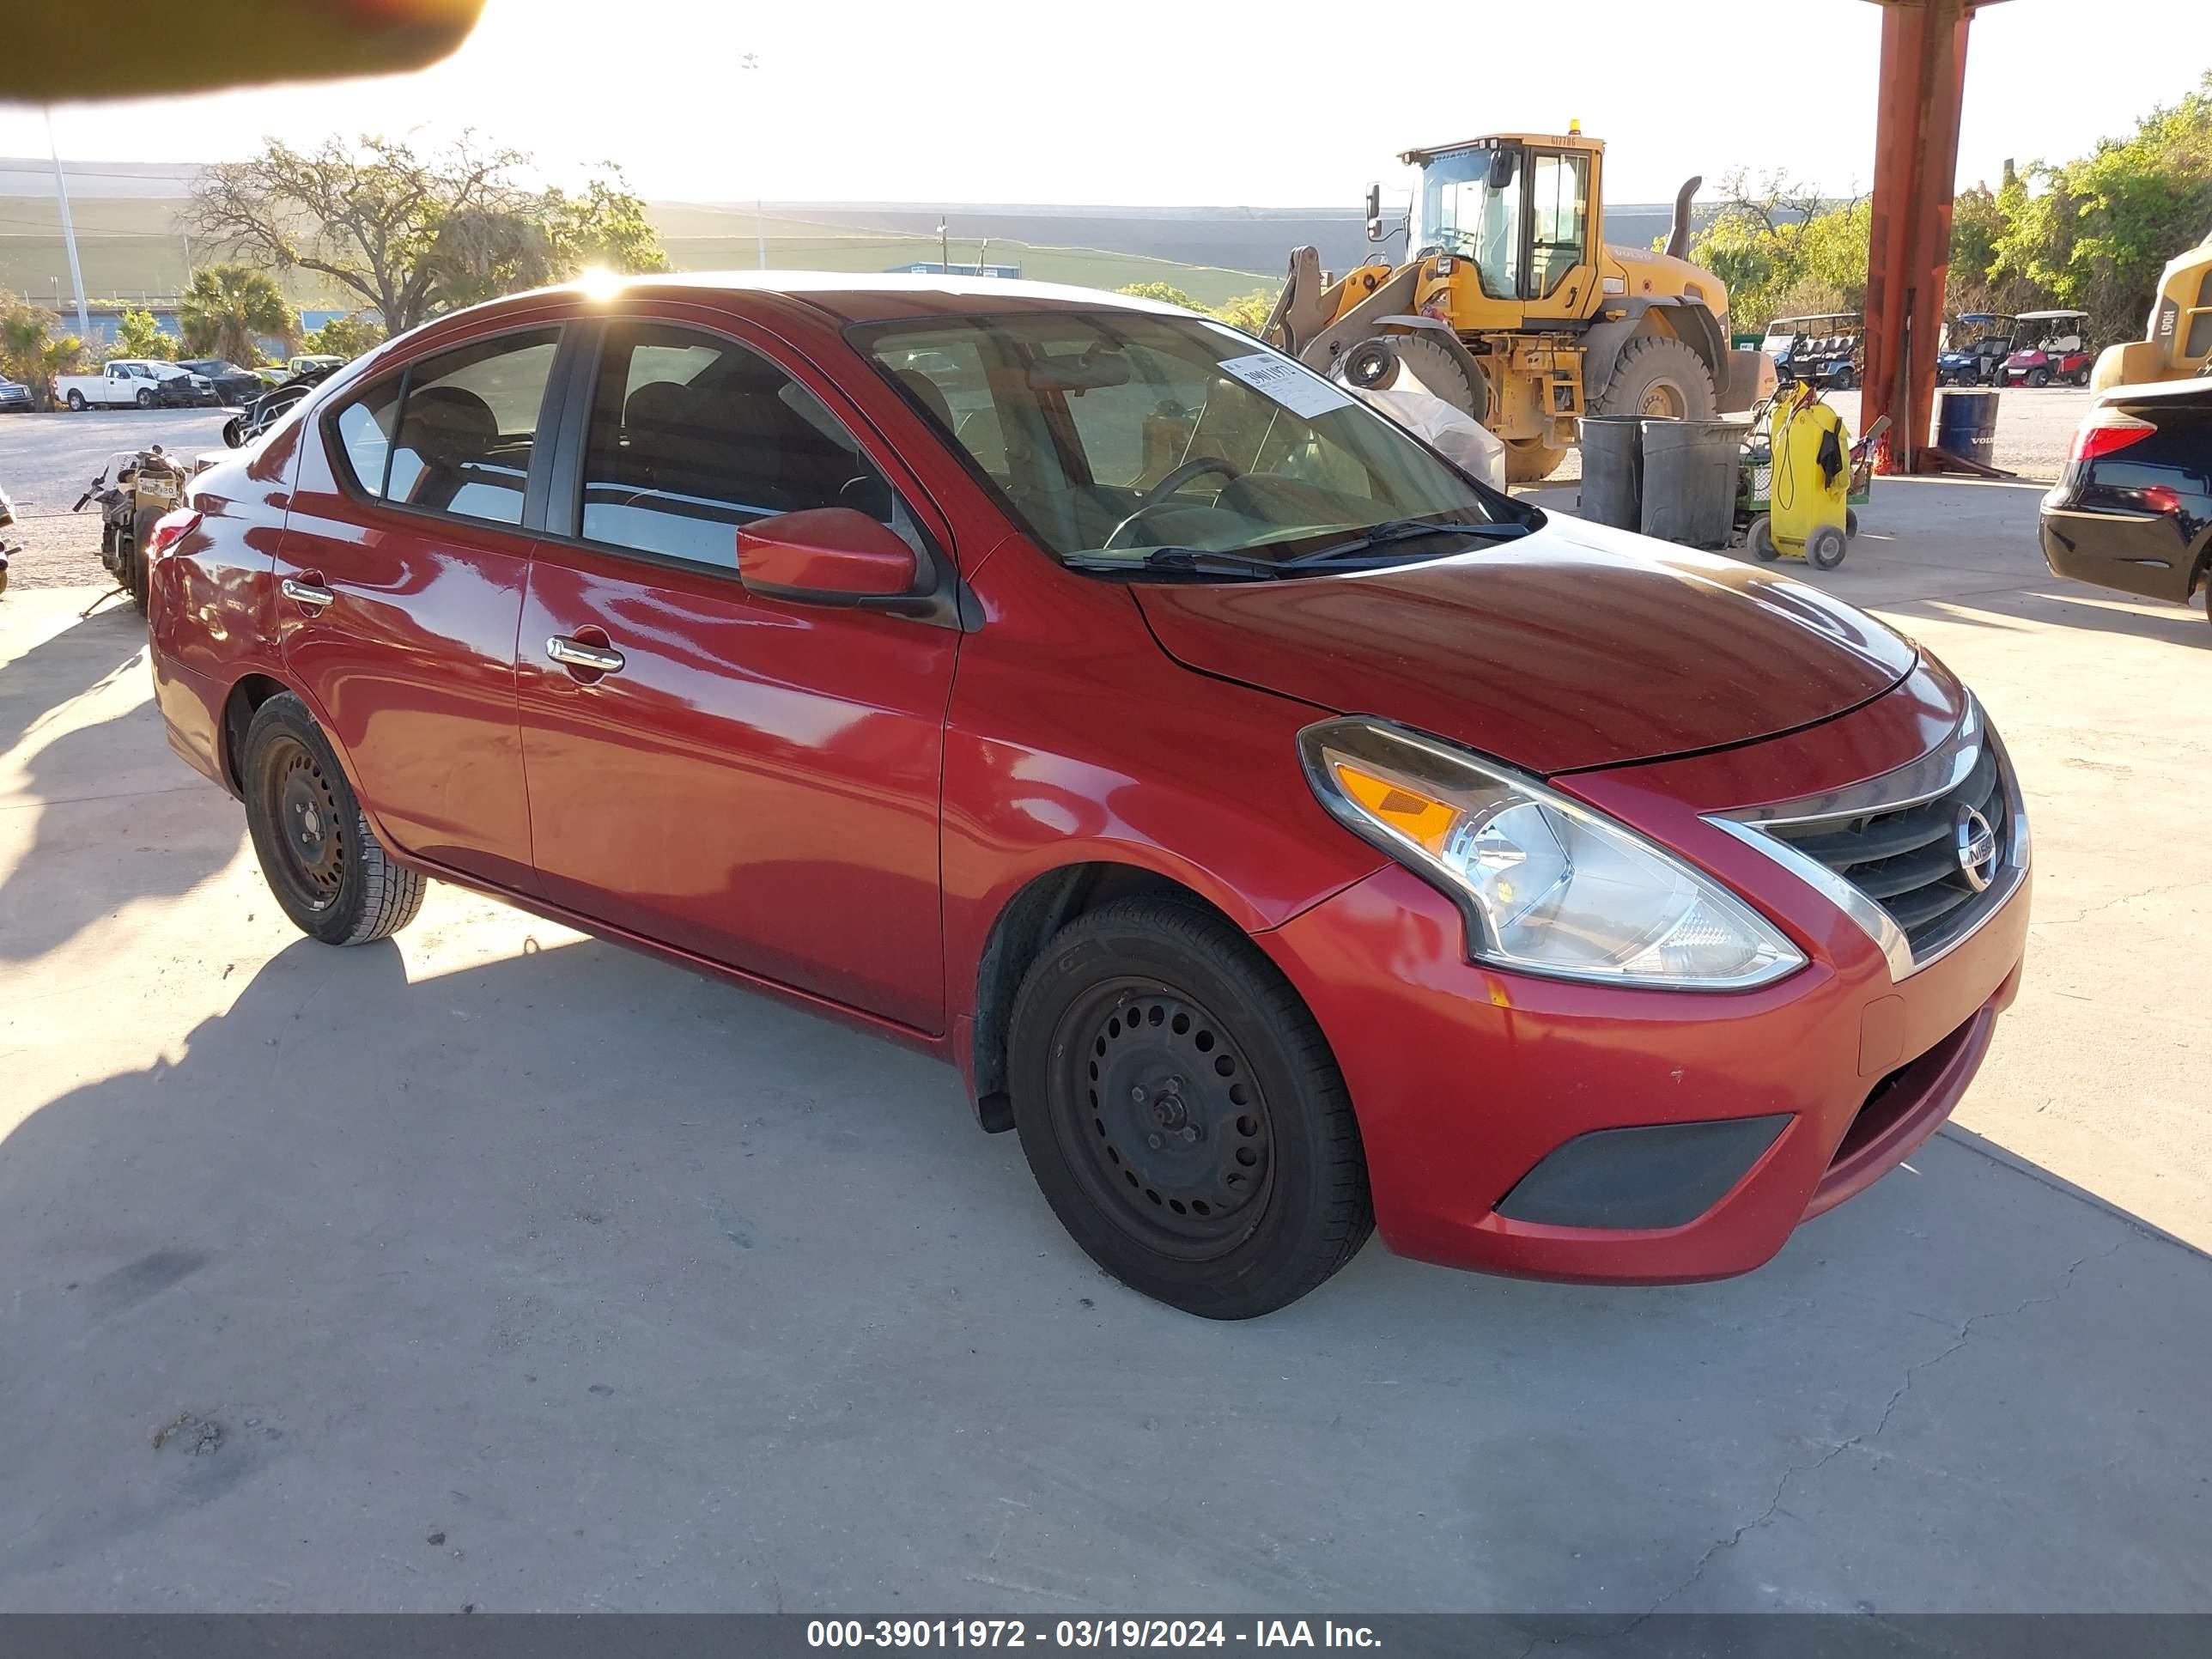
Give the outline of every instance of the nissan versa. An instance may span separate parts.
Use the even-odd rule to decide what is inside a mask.
[[[986,1130],[1012,1128],[1059,1218],[1098,1263],[1146,1294],[1215,1318],[1261,1315],[1311,1291],[1378,1229],[1401,1253],[1468,1268],[1597,1281],[1682,1281],[1746,1272],[1771,1257],[1797,1224],[1866,1188],[1935,1130],[1969,1084],[2018,985],[2027,923],[2028,829],[2004,746],[1967,690],[1909,640],[1804,585],[1540,511],[1492,493],[1334,384],[1238,332],[1171,307],[1018,283],[781,276],[656,279],[518,296],[428,324],[338,374],[258,446],[208,471],[150,540],[154,673],[173,745],[239,797],[277,902],[314,939],[356,945],[401,928],[434,876],[870,1026],[956,1063]]]

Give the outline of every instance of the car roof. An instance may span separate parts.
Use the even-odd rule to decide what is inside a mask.
[[[2086,311],[2061,309],[2025,312],[2015,315],[2015,320],[2025,321],[2081,318],[2089,315]]]
[[[602,279],[567,285],[552,292],[572,294],[581,290],[598,299],[631,293],[758,295],[800,302],[848,323],[1011,313],[1117,309],[1188,316],[1182,308],[1150,300],[1069,285],[990,277],[965,277],[929,274],[772,270],[683,273],[618,278],[613,288]]]

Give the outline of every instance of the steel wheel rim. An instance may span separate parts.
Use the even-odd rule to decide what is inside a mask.
[[[1273,1194],[1276,1161],[1273,1121],[1260,1080],[1241,1043],[1196,1000],[1153,981],[1119,980],[1093,988],[1077,999],[1059,1021],[1050,1087],[1053,1122],[1072,1171],[1096,1206],[1121,1231],[1160,1255],[1205,1261],[1228,1253],[1250,1236]]]
[[[288,737],[276,739],[264,774],[263,804],[276,848],[276,862],[286,885],[302,907],[311,911],[323,911],[336,902],[343,880],[349,843],[334,785],[320,763],[304,744]]]
[[[1638,414],[1644,418],[1684,418],[1686,406],[1680,390],[1666,381],[1657,381],[1646,388]]]

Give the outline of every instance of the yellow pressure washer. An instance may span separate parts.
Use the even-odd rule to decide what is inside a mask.
[[[1817,387],[1802,384],[1779,392],[1755,421],[1740,488],[1740,521],[1748,520],[1747,540],[1757,557],[1765,562],[1786,557],[1807,560],[1822,569],[1841,564],[1857,523],[1853,507],[1870,498],[1873,442],[1887,426],[1887,416],[1856,446],[1838,412],[1822,400]]]

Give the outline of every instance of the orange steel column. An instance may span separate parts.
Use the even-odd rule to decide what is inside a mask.
[[[1928,471],[1936,361],[1942,332],[1968,29],[1975,9],[1996,0],[1876,0],[1883,8],[1875,161],[1865,322],[1865,368],[1862,431],[1887,413],[1893,423],[1876,457],[1883,472]]]

